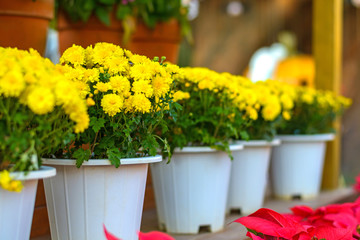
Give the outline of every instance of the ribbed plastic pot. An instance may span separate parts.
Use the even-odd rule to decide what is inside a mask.
[[[229,193],[227,208],[228,213],[234,212],[244,214],[249,214],[261,208],[264,202],[266,188],[268,180],[268,172],[272,147],[280,144],[280,139],[276,139],[270,142],[263,140],[237,141],[238,144],[244,145],[244,149],[241,151],[234,152],[233,157],[230,182]]]
[[[277,136],[281,141],[281,145],[277,147],[274,147],[271,162],[271,178],[273,194],[275,197],[289,200],[294,199],[308,199],[317,196],[320,190],[326,146],[326,141],[334,140],[334,134],[317,134],[313,135],[281,135]]]
[[[213,232],[219,231],[223,229],[224,225],[231,166],[231,161],[228,155],[224,152],[215,150],[208,147],[184,147],[182,150],[176,148],[171,161],[168,165],[164,162],[151,164],[152,177],[154,188],[159,228],[164,231],[175,233],[196,234],[201,229]],[[230,147],[233,152],[243,149],[243,145],[235,145]]]
[[[109,160],[103,159],[104,160],[97,159],[86,161],[79,169],[75,165],[75,160],[63,159],[43,159],[43,164],[54,166],[57,170],[57,176],[44,182],[52,240],[75,240],[79,239],[94,240],[105,240],[103,229],[103,223],[109,232],[124,240],[133,240],[138,239],[137,233],[140,229],[147,173],[149,163],[162,161],[162,156],[149,157],[122,159],[120,167],[116,168],[112,166]]]
[[[24,187],[20,193],[7,191],[0,187],[0,239],[19,240],[29,239],[34,209],[35,199],[38,183],[38,179],[48,178],[56,175],[56,169],[51,167],[42,166],[39,170],[31,171],[26,174],[23,172],[14,172],[10,175],[15,179],[22,180]]]

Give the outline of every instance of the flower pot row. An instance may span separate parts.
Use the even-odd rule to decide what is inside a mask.
[[[27,51],[0,48],[0,157],[0,186],[8,191],[21,191],[22,181],[6,174],[21,171],[29,174],[44,163],[56,166],[58,174],[55,178],[45,181],[45,189],[49,208],[51,232],[54,239],[99,239],[103,236],[102,223],[114,234],[125,239],[135,239],[140,223],[147,166],[149,162],[161,160],[155,156],[160,150],[169,163],[154,164],[153,177],[160,179],[160,186],[154,189],[161,195],[173,194],[168,201],[164,196],[157,197],[158,210],[169,205],[172,213],[159,210],[160,227],[172,232],[181,231],[192,233],[202,227],[218,232],[223,226],[226,209],[241,207],[243,212],[252,207],[227,205],[231,165],[237,166],[237,158],[244,159],[240,167],[245,173],[233,170],[234,180],[238,175],[254,177],[246,183],[259,182],[258,189],[262,198],[266,183],[259,181],[266,179],[266,171],[247,167],[258,160],[247,160],[248,156],[267,156],[261,166],[268,168],[269,143],[264,144],[266,149],[256,153],[247,153],[247,149],[257,149],[263,142],[247,140],[272,138],[277,134],[305,134],[317,132],[326,132],[335,116],[342,113],[351,102],[332,93],[302,88],[295,88],[272,81],[253,83],[248,79],[226,73],[220,73],[204,68],[181,68],[158,59],[151,60],[109,43],[99,43],[86,49],[75,45],[65,51],[58,66],[43,58],[34,50]],[[311,193],[303,193],[296,187],[289,187],[297,191],[277,195],[311,195]],[[242,144],[229,145],[230,139],[241,140],[245,146],[244,157],[241,153]],[[185,221],[190,229],[184,230],[177,226]],[[123,176],[128,177],[136,182],[133,187]],[[205,198],[207,189],[214,193]],[[291,182],[286,178],[275,182]],[[176,220],[168,220],[172,216],[181,218]],[[288,166],[283,169],[288,172],[292,167]],[[126,191],[117,195],[117,189]],[[205,157],[200,157],[200,152],[205,152]],[[130,208],[129,203],[139,203]],[[231,189],[239,189],[230,183]],[[130,227],[123,222],[134,223]],[[220,176],[221,170],[228,175]],[[194,215],[185,217],[186,212]],[[215,201],[215,196],[223,198]],[[200,203],[195,203],[195,199],[200,199]],[[285,158],[294,160],[295,156]]]
[[[240,141],[230,147],[234,158],[232,162],[225,153],[204,147],[186,147],[181,150],[177,149],[169,165],[164,162],[151,164],[152,176],[155,192],[159,229],[167,232],[181,234],[195,234],[204,229],[212,232],[221,231],[224,227],[226,214],[233,213],[249,214],[262,207],[268,182],[268,172],[271,158],[271,175],[273,196],[290,200],[295,197],[305,199],[315,196],[319,193],[323,166],[326,141],[333,140],[334,134],[321,134],[317,135],[281,136],[270,142],[258,140],[248,141]]]
[[[44,164],[52,167],[44,166],[38,171],[33,171],[28,175],[12,173],[16,179],[26,180],[21,195],[1,189],[2,195],[1,201],[3,206],[8,206],[1,214],[2,223],[1,237],[5,239],[29,239],[31,222],[37,184],[37,179],[44,178],[45,189],[52,239],[104,239],[103,224],[113,233],[125,239],[137,239],[137,233],[140,228],[148,165],[150,164],[153,175],[159,226],[161,230],[173,233],[196,234],[202,227],[214,233],[223,229],[225,222],[225,214],[239,209],[244,215],[260,209],[264,201],[271,151],[273,147],[272,170],[273,191],[276,197],[290,199],[294,196],[300,196],[304,198],[313,197],[319,192],[324,158],[325,142],[333,138],[332,134],[308,136],[281,136],[271,142],[263,141],[240,141],[230,147],[234,157],[232,162],[226,153],[207,147],[188,147],[181,149],[176,149],[172,161],[168,164],[159,156],[153,157],[121,159],[121,168],[114,168],[108,160],[88,160],[80,169],[76,168],[76,161],[67,159],[44,159]],[[9,214],[17,216],[8,221]]]

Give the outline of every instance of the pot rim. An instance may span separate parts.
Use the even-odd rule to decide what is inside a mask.
[[[330,141],[334,139],[335,138],[335,134],[331,133],[326,133],[322,134],[307,134],[289,135],[278,135],[275,137],[279,139],[283,142],[313,142],[326,141]]]
[[[161,155],[157,155],[155,156],[144,157],[134,158],[124,158],[120,159],[121,165],[144,164],[157,162],[161,162],[162,161],[162,157]],[[72,159],[58,159],[42,158],[42,163],[46,165],[65,165],[67,166],[72,165],[76,165],[76,160]],[[84,161],[82,165],[83,166],[110,166],[112,165],[109,159],[89,159],[88,161]]]
[[[176,152],[180,153],[193,153],[210,152],[219,152],[220,150],[215,149],[208,146],[188,146],[186,147],[181,148],[183,149],[177,148],[174,149],[175,154]],[[231,144],[230,147],[230,151],[238,151],[243,149],[245,145],[241,144]]]
[[[27,180],[42,179],[52,177],[56,175],[56,169],[52,167],[48,166],[41,166],[39,169],[39,170],[28,171],[27,173],[22,171],[18,171],[12,172],[10,174],[11,177],[17,180]]]
[[[249,141],[241,140],[236,140],[235,143],[238,143],[244,145],[245,148],[250,147],[260,147],[275,146],[280,145],[281,141],[279,138],[276,138],[270,141],[264,140],[247,140]]]

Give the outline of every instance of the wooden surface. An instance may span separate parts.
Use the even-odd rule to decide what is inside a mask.
[[[342,63],[342,46],[343,2],[342,0],[313,0],[313,52],[315,60],[316,70],[315,84],[316,88],[331,90],[337,93],[340,93],[340,82]],[[322,187],[325,189],[333,189],[337,188],[339,182],[340,166],[340,139],[341,135],[340,130],[340,123],[338,122],[334,125],[338,133],[334,141],[330,142],[327,146],[326,158],[325,162]]]
[[[40,236],[49,235],[50,233],[50,229],[47,210],[45,196],[43,181],[44,180],[39,180],[38,185],[37,193],[36,197],[35,206],[32,224],[31,233],[30,237],[36,237]]]

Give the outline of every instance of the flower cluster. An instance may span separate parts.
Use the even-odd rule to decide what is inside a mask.
[[[74,88],[70,80],[65,77],[62,72],[64,69],[56,67],[47,59],[42,58],[39,53],[32,49],[28,52],[10,48],[0,48],[0,94],[4,100],[16,98],[22,104],[27,106],[34,113],[38,115],[44,115],[54,111],[55,107],[60,106],[70,118],[72,121],[76,122],[75,128],[75,132],[81,132],[88,127],[89,121],[86,105],[80,96],[78,90]]]
[[[188,145],[198,146],[205,145],[229,152],[229,139],[237,137],[239,132],[244,129],[246,120],[242,118],[235,102],[238,92],[238,83],[225,75],[205,68],[182,68],[179,76],[174,94],[174,100],[182,106],[177,109],[176,120],[170,127],[170,133],[167,137],[172,148],[179,147],[181,148]]]
[[[61,146],[73,133],[83,132],[89,125],[89,117],[87,111],[87,106],[78,89],[74,87],[72,83],[63,73],[64,69],[51,63],[50,60],[42,58],[35,50],[24,51],[11,48],[0,48],[0,164],[0,170],[19,171],[37,170],[41,162],[38,157],[44,154],[49,154]],[[6,172],[2,172],[0,179],[2,187],[16,190],[15,183],[10,181]]]
[[[66,50],[59,61],[66,70],[65,74],[69,77],[87,100],[89,106],[90,122],[91,128],[81,135],[76,144],[91,144],[89,152],[81,154],[84,161],[94,152],[96,158],[108,157],[119,163],[117,158],[126,157],[135,157],[138,153],[155,155],[157,144],[153,133],[157,125],[165,126],[164,117],[165,112],[169,111],[171,102],[170,93],[174,76],[178,74],[179,69],[176,65],[164,64],[157,59],[153,61],[144,56],[133,54],[129,51],[108,43],[98,43],[93,47],[84,48],[75,45]],[[114,153],[118,157],[112,157]],[[77,152],[76,156],[81,153]]]
[[[307,87],[294,87],[295,92],[294,105],[291,115],[291,119],[283,124],[279,129],[279,134],[308,134],[327,133],[333,131],[332,124],[336,117],[343,114],[344,110],[351,105],[351,100],[342,96],[337,95],[331,91],[318,90]]]
[[[276,127],[283,121],[289,120],[291,116],[290,112],[293,107],[294,92],[292,87],[283,85],[279,82],[270,80],[253,83],[250,80],[240,76],[234,76],[227,73],[223,73],[226,77],[231,79],[232,86],[230,86],[230,90],[234,99],[235,103],[242,114],[242,117],[249,119],[246,129],[243,130],[240,137],[245,140],[250,139],[265,139],[270,140],[276,135]]]
[[[293,214],[281,214],[269,209],[263,208],[248,216],[240,218],[234,221],[244,225],[249,231],[246,235],[254,240],[269,239],[287,239],[302,240],[324,239],[328,240],[349,239],[359,239],[360,235],[359,230],[360,224],[358,216],[360,209],[360,197],[355,202],[351,203],[335,204],[321,207],[317,209],[313,209],[307,206],[296,206],[291,209]]]

